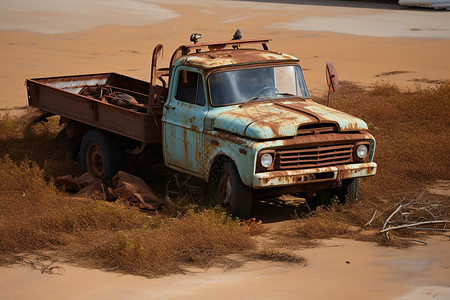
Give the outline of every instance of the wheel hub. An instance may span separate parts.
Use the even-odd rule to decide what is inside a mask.
[[[92,144],[88,147],[87,154],[87,169],[90,173],[99,178],[102,178],[104,173],[103,153],[102,152],[98,145],[94,144]]]
[[[223,206],[227,207],[231,207],[232,189],[231,177],[228,171],[227,173],[223,175],[218,185],[217,192],[218,202],[222,204]]]

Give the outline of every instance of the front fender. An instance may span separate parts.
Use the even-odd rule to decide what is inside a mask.
[[[218,131],[212,131],[204,135],[204,154],[206,169],[204,176],[204,181],[209,181],[211,169],[216,160],[223,156],[226,156],[234,162],[236,166],[242,181],[247,186],[252,186],[256,153],[256,151],[253,147],[254,142],[250,140],[227,133]]]

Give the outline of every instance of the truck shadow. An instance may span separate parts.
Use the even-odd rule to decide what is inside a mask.
[[[309,213],[309,209],[303,198],[301,198],[289,195],[285,195],[280,197],[267,199],[253,202],[251,217],[261,220],[265,223],[274,223],[293,219],[305,216]],[[146,174],[139,174],[154,192],[160,197],[166,197],[166,192],[167,184],[173,175],[177,175],[181,182],[185,175],[167,168],[162,165],[156,165],[146,169]],[[203,197],[208,197],[207,188],[198,186],[203,190]],[[195,183],[190,181],[193,185],[202,184],[198,182]],[[189,197],[189,194],[184,196]]]
[[[309,213],[309,209],[304,200],[304,199],[295,197],[293,196],[288,195],[277,198],[273,198],[255,202],[253,204],[252,212],[252,216],[258,220],[260,220],[264,223],[274,223],[293,219],[303,217]]]

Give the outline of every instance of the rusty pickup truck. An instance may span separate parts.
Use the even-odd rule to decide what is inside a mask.
[[[249,218],[254,200],[286,194],[300,194],[312,205],[321,194],[335,195],[342,201],[357,201],[359,178],[374,175],[378,166],[373,162],[375,141],[364,121],[345,113],[314,102],[310,98],[298,59],[289,55],[268,50],[269,39],[239,40],[199,44],[194,37],[194,43],[178,47],[174,52],[168,68],[157,68],[158,60],[163,48],[159,43],[154,50],[149,83],[114,73],[31,79],[26,81],[29,105],[37,108],[48,115],[58,115],[65,126],[60,135],[69,141],[75,154],[79,154],[82,169],[106,181],[125,168],[129,159],[151,160],[152,154],[157,154],[167,167],[207,183],[213,198],[238,217]]]

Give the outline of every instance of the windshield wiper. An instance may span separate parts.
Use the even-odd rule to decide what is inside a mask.
[[[255,97],[253,98],[252,98],[243,103],[238,107],[241,108],[247,104],[255,100],[260,99],[265,97]]]
[[[300,101],[305,101],[306,99],[300,96],[289,93],[278,93],[275,95],[280,96],[286,96],[293,97],[299,100]],[[250,99],[240,105],[239,108],[241,108],[249,103],[262,98],[271,98],[266,96],[264,97],[259,96]],[[278,98],[274,98],[270,100],[275,100]]]
[[[296,99],[306,101],[306,98],[296,95],[289,93],[280,93],[280,95],[286,96],[290,96],[296,98]]]

